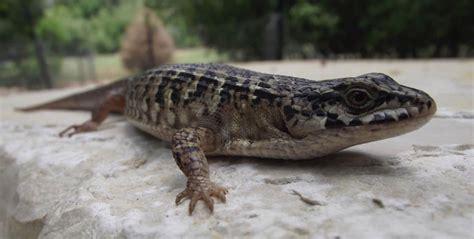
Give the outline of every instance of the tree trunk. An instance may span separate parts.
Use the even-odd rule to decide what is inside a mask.
[[[284,18],[283,7],[283,0],[278,0],[278,5],[276,11],[272,12],[268,17],[268,19],[264,27],[263,38],[263,58],[266,60],[282,60],[283,56],[283,41],[284,27],[283,22]]]
[[[44,86],[45,87],[49,89],[53,87],[52,82],[50,77],[48,68],[47,63],[44,52],[44,48],[41,39],[34,32],[33,37],[36,57],[40,71],[42,82]]]

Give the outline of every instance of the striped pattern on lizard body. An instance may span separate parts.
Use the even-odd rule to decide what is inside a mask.
[[[353,145],[397,135],[418,127],[426,118],[404,122],[396,127],[385,127],[387,123],[400,122],[407,118],[411,118],[435,109],[434,102],[421,91],[401,86],[387,76],[377,73],[366,74],[362,76],[323,81],[313,81],[300,78],[260,73],[220,64],[186,64],[182,65],[165,65],[133,78],[129,81],[126,96],[125,114],[129,121],[138,127],[168,142],[178,129],[189,127],[205,127],[216,133],[219,144],[213,152],[207,152],[208,155],[237,155],[292,159],[306,159],[325,155]],[[370,107],[358,109],[351,108],[345,99],[347,91],[357,87],[361,88],[373,97]]]

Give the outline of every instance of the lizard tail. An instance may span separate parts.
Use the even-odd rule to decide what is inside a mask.
[[[15,108],[15,110],[25,112],[29,112],[39,110],[51,109],[58,110],[74,110],[91,111],[95,109],[100,101],[106,97],[109,93],[117,91],[123,91],[126,87],[126,81],[127,80],[123,79],[88,91],[78,93],[55,100],[44,103],[39,104],[25,107]]]

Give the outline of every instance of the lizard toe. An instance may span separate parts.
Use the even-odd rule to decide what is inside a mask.
[[[187,199],[191,197],[191,194],[188,189],[186,189],[180,193],[176,196],[176,200],[175,201],[176,205],[178,205],[185,201]]]
[[[221,201],[225,203],[226,201],[226,195],[228,192],[229,191],[225,188],[214,184],[211,186],[211,190],[210,195],[217,198]]]
[[[215,197],[224,202],[226,201],[225,195],[228,191],[226,189],[220,186],[214,185],[216,184],[211,184],[206,190],[201,187],[197,188],[199,189],[194,189],[189,187],[187,188],[176,196],[176,205],[180,204],[187,199],[190,199],[189,208],[189,213],[191,216],[193,212],[198,201],[202,200],[212,214],[214,210],[214,201],[212,197]]]
[[[80,125],[74,125],[70,126],[64,130],[59,133],[59,137],[62,137],[68,132],[72,129],[72,132],[66,135],[69,137],[73,137],[72,136],[79,133],[83,133],[87,132],[96,131],[98,127],[98,123],[89,120]]]

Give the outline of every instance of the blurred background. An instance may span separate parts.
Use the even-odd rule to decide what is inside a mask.
[[[474,0],[448,0],[390,0],[385,1],[373,0],[258,0],[136,0],[0,0],[0,87],[11,89],[37,89],[59,87],[114,80],[165,63],[271,61],[302,59],[319,59],[323,63],[328,60],[373,58],[380,59],[407,58],[469,58],[474,56]]]

